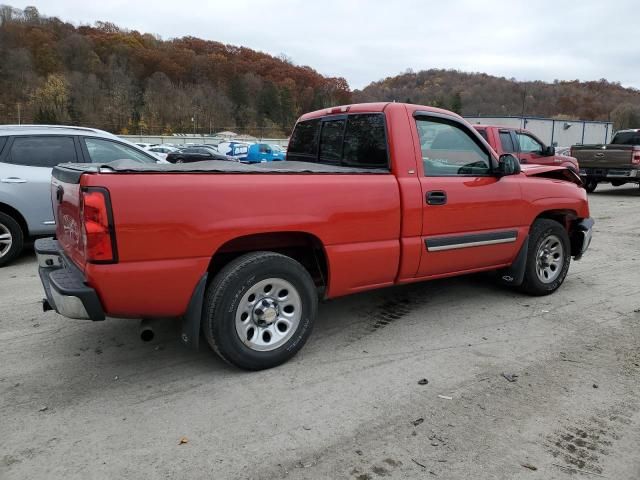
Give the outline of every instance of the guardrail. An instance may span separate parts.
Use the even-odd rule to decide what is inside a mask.
[[[285,146],[288,144],[288,139],[278,138],[258,138],[240,135],[235,137],[231,136],[220,136],[216,135],[210,136],[203,135],[177,136],[160,136],[138,135],[119,135],[119,137],[125,139],[130,142],[135,143],[166,144],[166,143],[178,145],[195,144],[211,144],[216,145],[222,142],[228,142],[233,141],[249,143],[265,143],[274,145]]]

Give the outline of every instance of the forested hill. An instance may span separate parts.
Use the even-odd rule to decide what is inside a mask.
[[[303,112],[352,101],[349,86],[344,78],[326,78],[309,67],[294,66],[286,57],[278,58],[249,49],[191,37],[163,40],[152,34],[126,30],[110,23],[98,22],[93,26],[76,26],[54,17],[45,17],[32,6],[22,10],[0,5],[0,123],[62,123],[92,126],[118,133],[138,133],[207,132],[233,128],[240,132],[271,136],[288,134],[297,117]]]
[[[550,83],[539,81],[525,82],[479,73],[466,73],[454,70],[433,70],[416,72],[411,71],[370,84],[362,90],[353,92],[354,101],[396,101],[438,106],[456,111],[465,115],[520,115],[524,111],[525,115],[564,118],[577,118],[589,120],[613,120],[617,128],[640,126],[640,91],[623,87],[619,84],[604,80],[587,82],[573,81],[557,81]]]

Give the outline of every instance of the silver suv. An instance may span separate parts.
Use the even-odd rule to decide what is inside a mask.
[[[120,159],[129,159],[145,163],[157,163],[159,159],[138,147],[107,132],[95,129],[79,127],[35,125],[2,125],[0,129],[0,267],[6,265],[20,253],[25,242],[36,237],[53,234],[55,230],[50,191],[51,173],[53,167],[60,163],[72,162],[85,163],[106,163]]]

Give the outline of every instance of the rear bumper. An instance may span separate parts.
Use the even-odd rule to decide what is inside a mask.
[[[571,238],[572,252],[575,260],[579,260],[587,250],[589,248],[592,238],[592,232],[595,221],[591,218],[587,218],[578,222],[574,230]]]
[[[96,321],[105,320],[105,314],[98,296],[95,290],[85,284],[83,273],[64,255],[57,241],[51,238],[36,239],[35,248],[39,266],[39,274],[45,293],[46,297],[43,301],[44,310],[53,309],[58,313],[69,318],[80,319],[88,319]]]
[[[632,181],[640,181],[640,169],[630,168],[580,168],[580,177],[589,177],[594,178],[600,181],[605,181],[608,179],[616,180],[625,179]]]

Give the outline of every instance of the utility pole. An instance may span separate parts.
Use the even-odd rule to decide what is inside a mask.
[[[18,121],[18,125],[21,125],[21,105],[19,101],[17,104]]]
[[[526,98],[526,88],[527,87],[523,86],[522,103],[522,119],[521,117],[522,126],[523,130],[526,126],[525,123],[525,117],[524,119],[525,114]]]

